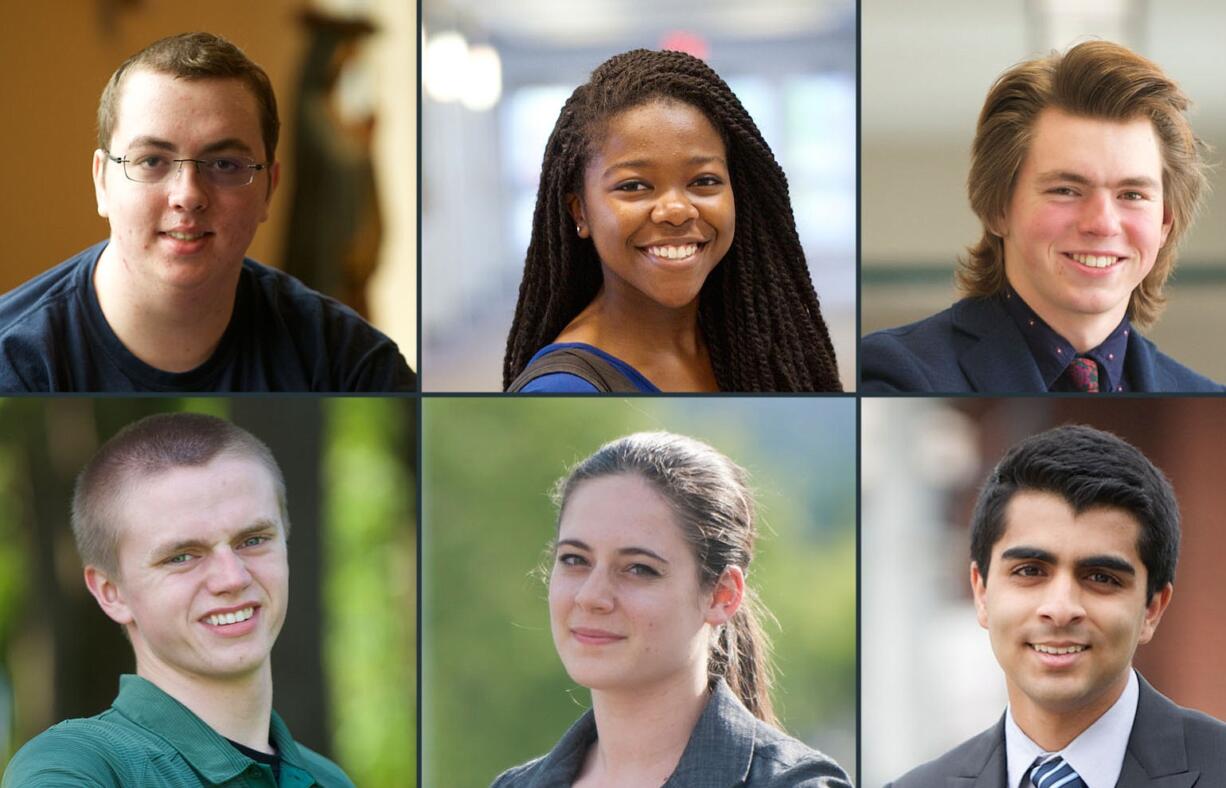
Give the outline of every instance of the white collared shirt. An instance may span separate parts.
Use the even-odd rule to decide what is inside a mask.
[[[1135,670],[1130,670],[1127,684],[1121,695],[1111,707],[1059,753],[1074,769],[1088,788],[1114,788],[1121,772],[1128,742],[1136,715],[1139,695],[1139,685]],[[1022,786],[1022,781],[1036,757],[1048,754],[1025,734],[1015,721],[1010,707],[1006,712],[1005,731],[1008,783],[1011,788],[1031,788],[1029,784]]]

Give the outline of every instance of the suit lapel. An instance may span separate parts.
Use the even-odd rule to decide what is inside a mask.
[[[1046,388],[1029,348],[1012,319],[995,298],[976,298],[959,301],[953,307],[951,318],[954,329],[977,339],[959,355],[959,365],[974,391],[1011,393],[1022,392],[1044,392]]]
[[[1159,693],[1138,673],[1140,691],[1137,712],[1129,739],[1124,762],[1117,788],[1191,788],[1199,779],[1199,771],[1189,771],[1182,722],[1179,708]]]
[[[972,740],[959,768],[960,775],[948,777],[946,781],[946,788],[1007,788],[1007,772],[1004,739],[1004,715],[998,723]]]
[[[1125,373],[1134,392],[1157,392],[1178,390],[1180,387],[1167,370],[1160,369],[1155,362],[1156,349],[1149,341],[1137,333],[1134,328],[1129,338],[1126,356]]]

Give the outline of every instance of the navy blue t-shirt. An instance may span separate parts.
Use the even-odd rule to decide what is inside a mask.
[[[130,391],[173,392],[243,392],[250,391],[375,392],[412,391],[417,381],[394,342],[345,306],[306,287],[292,276],[244,258],[231,320],[212,356],[197,368],[183,373],[165,372],[146,364],[128,351],[105,320],[92,283],[95,266],[107,243],[102,241],[0,297],[0,392],[107,392]]]

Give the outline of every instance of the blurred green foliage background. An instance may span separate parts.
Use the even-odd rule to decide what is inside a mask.
[[[61,718],[94,715],[107,707],[116,692],[119,673],[133,671],[130,646],[85,591],[67,517],[73,479],[98,446],[124,425],[155,412],[193,410],[229,418],[269,444],[285,474],[293,529],[290,543],[291,599],[286,623],[273,655],[274,704],[298,739],[334,758],[360,786],[414,785],[416,768],[416,530],[415,526],[416,402],[407,399],[282,397],[182,399],[158,398],[0,398],[0,766],[27,740]]]
[[[534,572],[553,533],[555,514],[547,492],[566,469],[607,441],[634,431],[663,429],[703,439],[749,470],[759,503],[760,535],[750,580],[779,622],[766,625],[774,640],[779,676],[774,697],[785,729],[853,770],[855,747],[855,602],[856,402],[840,398],[677,398],[673,399],[433,398],[423,401],[422,577],[422,749],[424,785],[487,786],[500,771],[546,752],[590,702],[587,691],[572,684],[555,654],[549,629],[545,585]]]

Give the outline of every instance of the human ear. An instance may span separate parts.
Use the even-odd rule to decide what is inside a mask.
[[[734,565],[726,567],[716,583],[711,595],[711,600],[706,612],[706,622],[714,626],[719,626],[729,622],[739,609],[744,599],[745,587],[745,580],[743,570],[739,567]]]
[[[125,626],[133,622],[134,618],[124,599],[121,591],[116,581],[100,568],[91,565],[85,567],[84,577],[87,588],[107,616],[118,623]]]
[[[269,181],[262,215],[260,221],[263,222],[268,220],[271,198],[279,183],[280,169],[280,161],[272,161],[269,166]]]
[[[981,573],[976,562],[971,562],[970,567],[970,582],[979,624],[986,629],[988,625],[988,618],[986,608],[986,576]]]
[[[1146,607],[1144,622],[1138,640],[1138,645],[1148,643],[1152,638],[1163,614],[1170,602],[1173,595],[1173,584],[1169,583],[1164,587],[1156,592]]]
[[[1173,214],[1168,204],[1164,203],[1163,212],[1163,219],[1161,233],[1161,240],[1159,245],[1160,249],[1166,242],[1173,225]]]
[[[106,194],[105,172],[107,161],[107,155],[102,149],[95,149],[92,164],[92,176],[95,192],[97,211],[99,215],[104,218],[108,217]]]
[[[580,238],[588,238],[590,235],[581,198],[578,194],[570,193],[566,195],[567,207],[576,226],[577,233]]]

